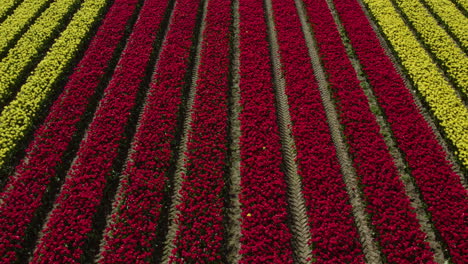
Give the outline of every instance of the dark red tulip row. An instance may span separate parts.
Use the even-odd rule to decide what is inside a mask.
[[[205,21],[206,25],[203,36],[201,59],[192,115],[192,124],[187,147],[187,172],[183,179],[183,183],[181,191],[182,201],[178,207],[179,213],[177,221],[179,225],[171,262],[176,263],[206,263],[223,262],[223,241],[225,234],[223,226],[223,216],[224,198],[223,191],[225,187],[224,180],[227,156],[228,134],[228,95],[229,89],[228,76],[230,60],[229,54],[230,50],[231,0],[213,0],[208,2],[207,13]]]
[[[288,226],[287,205],[287,186],[284,173],[281,168],[282,160],[280,138],[276,115],[274,90],[272,76],[272,67],[267,39],[267,29],[262,0],[241,0],[239,4],[240,24],[240,90],[242,110],[240,114],[241,130],[240,146],[241,160],[241,190],[240,199],[242,212],[241,227],[241,248],[240,253],[242,257],[240,263],[293,263],[291,241],[292,236]]]
[[[155,0],[145,1],[145,2],[125,48],[111,80],[104,92],[104,96],[87,131],[87,135],[81,143],[76,159],[72,165],[46,226],[43,231],[43,236],[37,246],[33,256],[33,263],[65,263],[78,262],[87,245],[87,236],[92,230],[93,217],[103,197],[103,192],[106,185],[106,177],[110,175],[113,163],[118,153],[119,144],[123,139],[124,130],[130,116],[130,112],[135,106],[137,93],[145,73],[156,38],[168,3]]]
[[[307,204],[309,220],[311,230],[314,259],[320,263],[362,263],[364,259],[356,227],[354,226],[352,210],[339,165],[322,101],[311,63],[294,0],[274,0],[272,1],[281,58],[289,103],[293,134],[296,144],[298,169],[303,181],[303,191]]]
[[[64,154],[72,141],[72,137],[77,130],[76,126],[87,108],[88,101],[95,93],[96,89],[108,67],[110,61],[119,43],[124,35],[125,28],[136,7],[138,0],[116,0],[105,17],[95,36],[92,40],[82,59],[78,64],[65,87],[63,92],[52,106],[49,114],[44,122],[35,133],[34,138],[26,151],[26,156],[19,164],[1,196],[2,204],[0,208],[0,255],[5,262],[12,262],[16,257],[15,249],[19,248],[24,238],[24,233],[34,216],[34,212],[43,205],[42,200],[47,187],[56,175],[56,169],[61,163]]]
[[[323,65],[328,75],[328,81],[336,99],[340,117],[353,159],[354,166],[362,184],[368,212],[371,216],[372,222],[378,234],[377,238],[388,262],[397,263],[413,263],[418,262],[431,263],[433,255],[417,220],[409,199],[405,193],[403,184],[399,179],[398,172],[386,145],[375,117],[371,111],[366,97],[360,85],[345,49],[332,16],[325,0],[306,0],[307,9],[312,27],[313,27]]]
[[[158,228],[158,222],[163,204],[164,192],[167,187],[167,176],[174,154],[171,145],[176,138],[177,126],[182,100],[183,88],[190,84],[190,80],[185,77],[190,69],[189,64],[190,53],[196,29],[197,14],[202,1],[192,0],[180,0],[175,3],[172,20],[156,68],[150,88],[147,99],[134,140],[132,153],[126,165],[120,193],[115,204],[117,211],[112,216],[111,224],[106,231],[104,251],[100,263],[148,263],[152,261],[153,250]]]
[[[403,81],[394,68],[391,60],[387,57],[365,15],[358,3],[354,0],[341,0],[334,3],[357,55],[391,127],[399,147],[404,152],[407,163],[431,214],[435,226],[439,231],[441,236],[447,245],[453,261],[457,263],[468,263],[468,228],[459,228],[467,225],[468,206],[466,202],[467,192],[461,184],[459,177],[454,173],[444,151],[437,141],[435,135],[420,113]]]

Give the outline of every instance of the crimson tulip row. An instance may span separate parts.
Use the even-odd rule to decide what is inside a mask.
[[[320,263],[328,261],[338,263],[363,263],[362,247],[359,242],[359,237],[353,221],[352,209],[349,200],[332,140],[324,107],[322,103],[317,81],[314,77],[313,69],[297,12],[294,0],[274,0],[272,1],[281,60],[286,84],[285,90],[288,97],[292,126],[293,135],[296,144],[298,169],[303,185],[303,191],[307,207],[311,232],[314,258]]]
[[[336,8],[358,57],[391,127],[398,145],[403,152],[406,161],[416,182],[431,215],[434,225],[447,245],[453,261],[457,263],[468,263],[468,257],[466,252],[468,237],[468,231],[459,228],[466,224],[464,218],[468,208],[466,201],[467,193],[462,185],[458,176],[454,172],[446,158],[446,154],[437,141],[436,137],[415,104],[411,94],[405,86],[403,81],[396,71],[391,61],[385,54],[366,16],[357,2],[353,0],[335,1]]]
[[[225,187],[224,180],[226,166],[228,138],[228,100],[229,84],[228,79],[229,65],[231,13],[231,0],[208,1],[200,64],[192,113],[192,121],[187,148],[187,172],[184,176],[181,191],[181,203],[178,207],[179,213],[177,217],[178,229],[171,261],[175,263],[200,262],[209,263],[222,262],[224,253],[223,242],[225,235],[223,224],[224,191]]]
[[[315,35],[323,65],[328,75],[328,81],[337,101],[337,106],[340,112],[340,121],[344,128],[344,133],[347,139],[355,168],[362,185],[368,211],[372,219],[382,251],[389,262],[408,263],[420,262],[431,263],[433,255],[417,220],[409,199],[406,195],[403,184],[399,179],[398,172],[386,145],[375,117],[371,111],[366,97],[358,81],[328,6],[326,0],[305,0],[309,16]]]
[[[105,17],[96,35],[92,40],[82,59],[75,69],[62,93],[52,106],[49,114],[44,122],[35,133],[32,141],[26,151],[26,156],[17,167],[14,176],[10,176],[8,183],[1,195],[2,205],[0,209],[0,254],[6,262],[13,262],[17,257],[17,251],[24,242],[25,231],[32,222],[36,212],[43,210],[45,200],[53,199],[47,195],[47,189],[51,182],[58,181],[57,171],[62,164],[65,153],[72,143],[73,136],[77,131],[77,125],[86,111],[89,101],[93,96],[105,72],[109,71],[109,64],[119,44],[124,36],[125,28],[135,11],[138,0],[116,0]]]
[[[281,168],[282,161],[280,137],[276,117],[275,100],[272,76],[272,66],[267,39],[267,29],[262,0],[239,0],[240,28],[240,102],[242,109],[239,117],[241,126],[240,148],[241,160],[241,191],[240,195],[241,211],[241,246],[240,253],[242,257],[240,263],[293,263],[291,242],[292,235],[288,226],[287,205],[287,185],[284,173]]]
[[[124,138],[124,131],[129,119],[130,113],[135,106],[137,94],[149,63],[155,40],[165,13],[167,2],[153,0],[145,2],[115,71],[109,84],[105,90],[99,106],[83,140],[80,145],[77,156],[70,169],[45,227],[42,232],[43,236],[40,240],[33,255],[33,262],[38,263],[65,262],[78,262],[87,248],[89,236],[93,230],[93,218],[102,202],[108,178],[112,174],[113,165],[117,156],[120,143]]]
[[[170,26],[160,55],[146,101],[134,139],[131,154],[128,160],[119,192],[114,206],[115,212],[112,216],[111,222],[106,230],[104,249],[100,263],[121,263],[150,262],[154,253],[154,242],[158,239],[165,239],[156,237],[160,228],[158,224],[164,204],[165,191],[169,189],[168,184],[168,178],[175,155],[173,144],[178,133],[179,119],[183,102],[184,88],[190,85],[190,64],[191,48],[194,44],[193,40],[197,29],[197,15],[203,1],[191,0],[178,0],[175,4]]]

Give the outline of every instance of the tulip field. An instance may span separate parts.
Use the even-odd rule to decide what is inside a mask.
[[[415,263],[468,264],[468,0],[1,0],[0,9],[0,263],[305,263]]]

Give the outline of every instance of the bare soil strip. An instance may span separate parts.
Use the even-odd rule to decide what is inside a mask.
[[[206,24],[205,21],[207,8],[209,0],[203,0],[202,7],[203,9],[200,15],[202,16],[201,21],[201,25],[199,26],[198,37],[196,45],[196,52],[193,69],[192,70],[192,77],[185,108],[186,109],[183,126],[183,131],[179,142],[179,146],[173,182],[172,199],[168,219],[168,231],[165,240],[162,256],[160,263],[168,263],[174,247],[173,241],[175,238],[178,227],[178,223],[175,221],[179,212],[177,207],[181,202],[181,197],[180,192],[182,185],[182,175],[186,173],[186,156],[188,137],[191,129],[192,115],[192,108],[195,96],[198,77],[198,72],[201,56],[203,32]]]
[[[240,89],[239,84],[240,80],[239,69],[240,65],[239,36],[239,23],[240,19],[239,12],[239,0],[233,0],[232,12],[233,24],[231,30],[232,37],[231,40],[231,48],[230,85],[231,88],[229,96],[229,136],[230,140],[229,151],[229,169],[227,177],[227,188],[228,198],[226,212],[226,232],[227,236],[226,240],[227,258],[228,263],[238,263],[242,257],[239,253],[240,248],[241,226],[241,212],[239,199],[239,195],[241,190],[240,185],[241,180],[240,167],[241,159],[239,141],[241,134],[239,117],[240,111]]]
[[[413,179],[405,162],[400,149],[398,148],[390,127],[385,119],[382,111],[373,92],[369,82],[365,76],[359,61],[351,45],[344,28],[340,20],[333,3],[331,0],[326,0],[338,29],[348,55],[365,94],[368,99],[369,105],[375,116],[388,149],[394,160],[399,173],[400,180],[402,181],[405,188],[406,195],[410,198],[411,205],[415,210],[422,231],[427,235],[426,239],[434,253],[434,260],[438,263],[443,263],[448,260],[444,256],[444,249],[442,244],[437,240],[434,227],[431,223],[430,217],[427,211],[425,210],[426,206],[422,200],[420,193],[418,192]]]
[[[379,249],[378,243],[375,239],[375,234],[372,229],[370,218],[365,211],[365,205],[355,171],[352,165],[352,160],[349,154],[344,140],[344,136],[341,131],[337,113],[329,90],[325,72],[322,67],[319,57],[317,45],[314,38],[312,29],[308,22],[303,2],[300,0],[295,0],[309,52],[311,58],[311,62],[317,79],[322,99],[330,128],[332,139],[336,147],[338,159],[340,163],[342,172],[353,210],[354,217],[367,262],[372,263],[383,263],[382,254]]]
[[[275,27],[271,0],[265,0],[269,38],[273,68],[273,75],[275,88],[276,104],[282,148],[282,153],[284,161],[285,173],[287,177],[288,187],[288,196],[289,212],[291,216],[291,228],[293,236],[293,244],[297,263],[309,263],[312,259],[311,249],[308,245],[308,241],[311,241],[311,232],[308,223],[307,210],[305,204],[305,200],[302,194],[301,179],[298,173],[297,165],[295,161],[297,157],[296,152],[296,148],[291,129],[292,125],[290,117],[288,101],[285,91],[286,82],[282,74],[282,68],[279,56],[279,49]]]
[[[429,125],[435,135],[438,142],[442,147],[446,154],[446,158],[451,164],[454,171],[460,178],[461,183],[465,189],[468,189],[468,182],[467,175],[464,175],[462,167],[452,151],[453,147],[446,137],[442,135],[440,131],[444,131],[437,125],[437,120],[433,115],[425,102],[423,97],[419,94],[416,88],[412,84],[409,77],[405,72],[398,58],[394,54],[390,45],[380,32],[379,27],[371,15],[366,8],[362,0],[357,0],[363,11],[369,19],[370,24],[378,38],[383,49],[385,50],[386,54],[391,60],[395,69],[402,78],[406,86],[412,95],[414,101],[425,120]]]

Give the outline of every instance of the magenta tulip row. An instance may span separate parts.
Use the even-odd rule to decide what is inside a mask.
[[[88,236],[92,230],[93,218],[102,199],[107,180],[112,171],[113,164],[117,156],[120,142],[124,139],[124,131],[129,119],[130,113],[135,106],[137,93],[145,74],[156,37],[166,10],[167,2],[151,0],[145,2],[115,71],[102,99],[93,119],[87,130],[87,134],[81,143],[76,157],[66,178],[43,232],[43,236],[40,240],[33,255],[33,262],[37,263],[66,262],[78,262],[86,248]]]
[[[196,28],[198,11],[201,6],[201,1],[193,0],[176,1],[168,32],[159,58],[140,121],[132,145],[132,152],[127,162],[120,192],[115,203],[116,211],[112,216],[111,223],[106,232],[102,263],[123,263],[150,262],[153,254],[154,244],[159,229],[158,224],[163,204],[164,193],[168,183],[168,174],[175,154],[171,145],[176,138],[178,123],[178,118],[182,104],[183,88],[191,84],[186,77],[190,70],[189,63],[190,53]]]
[[[454,263],[468,263],[468,255],[466,251],[468,247],[468,230],[459,227],[466,226],[466,215],[468,208],[466,201],[467,193],[461,184],[459,177],[454,173],[444,151],[438,143],[433,132],[422,116],[414,102],[411,94],[405,86],[401,78],[394,68],[391,60],[387,57],[365,15],[358,3],[354,0],[342,0],[335,3],[338,12],[356,53],[371,84],[378,100],[387,118],[400,149],[404,152],[406,161],[417,184],[430,213],[434,224],[448,248]]]
[[[421,230],[415,214],[405,193],[403,184],[399,179],[398,172],[386,145],[375,117],[371,111],[366,97],[360,85],[347,54],[328,6],[326,0],[306,0],[307,9],[312,27],[313,27],[323,65],[328,75],[329,82],[340,113],[340,121],[344,128],[344,133],[347,139],[355,168],[363,188],[363,192],[367,203],[367,210],[377,233],[377,239],[386,258],[389,262],[408,263],[421,262],[428,263],[432,261],[433,254],[430,249],[428,243],[424,241],[425,235]]]
[[[43,197],[50,183],[56,179],[57,168],[61,163],[65,152],[70,145],[73,136],[77,129],[76,125],[84,114],[88,104],[102,78],[119,43],[124,35],[125,28],[137,5],[138,0],[116,0],[103,20],[103,22],[82,59],[75,69],[62,93],[52,106],[49,114],[44,122],[35,133],[34,138],[26,151],[26,156],[17,167],[14,176],[11,176],[7,185],[1,195],[2,205],[0,212],[0,254],[6,262],[12,262],[17,258],[16,250],[20,248],[23,242],[26,228],[30,225],[36,211],[43,206]]]
[[[225,233],[223,223],[224,196],[228,138],[228,98],[229,86],[228,77],[230,61],[230,50],[231,0],[210,0],[208,4],[203,37],[200,65],[192,113],[192,123],[187,146],[187,172],[184,176],[181,192],[182,202],[178,207],[179,213],[177,217],[178,229],[174,242],[175,247],[172,253],[171,263],[208,263],[223,262]]]
[[[303,191],[307,206],[312,239],[313,257],[320,263],[330,262],[337,263],[360,263],[364,261],[358,234],[353,219],[352,210],[339,165],[326,116],[308,52],[294,0],[272,0],[281,59],[286,85],[286,93],[288,97],[294,139],[296,144],[298,169],[303,183]]]
[[[291,233],[288,226],[287,205],[287,187],[285,175],[281,168],[282,160],[280,139],[276,116],[274,90],[272,76],[272,66],[267,39],[267,29],[262,0],[241,0],[239,4],[240,24],[240,93],[242,110],[240,114],[241,130],[240,146],[241,160],[241,187],[240,200],[242,212],[241,225],[241,248],[240,253],[242,257],[240,263],[292,263]]]

